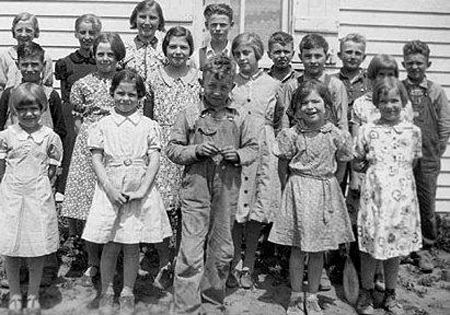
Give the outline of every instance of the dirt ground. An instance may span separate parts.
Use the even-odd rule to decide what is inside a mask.
[[[397,294],[399,299],[403,305],[407,315],[450,315],[450,216],[445,216],[440,222],[440,233],[439,248],[433,252],[435,269],[431,274],[421,274],[416,267],[410,264],[403,264],[399,274]],[[276,270],[265,268],[259,262],[257,266],[259,275],[254,289],[250,290],[239,289],[229,290],[226,300],[227,309],[230,315],[246,314],[251,315],[280,315],[285,314],[290,292],[286,277],[282,277]],[[66,277],[58,277],[56,284],[41,290],[41,302],[43,309],[42,315],[83,315],[98,314],[98,298],[95,290],[81,286],[80,278]],[[145,268],[150,274],[139,277],[135,289],[137,301],[136,314],[166,315],[170,313],[172,297],[171,292],[162,292],[152,287],[152,280],[156,273],[156,261],[150,257]],[[338,283],[333,285],[332,291],[319,293],[319,299],[326,315],[350,315],[357,314],[352,306],[347,303],[345,299],[342,286]],[[2,288],[0,292],[1,303],[0,308],[0,315],[7,314],[8,289]],[[376,305],[381,302],[382,294],[376,293]],[[381,308],[377,308],[375,314],[380,315],[385,313]],[[59,273],[67,274],[63,264]],[[206,314],[217,314],[208,310]]]

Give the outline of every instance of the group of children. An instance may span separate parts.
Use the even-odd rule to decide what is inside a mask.
[[[4,256],[10,289],[9,314],[21,314],[23,308],[19,275],[21,258],[26,258],[30,270],[26,314],[40,314],[39,289],[44,266],[58,248],[58,228],[52,184],[63,197],[61,216],[70,219],[70,237],[84,239],[90,263],[82,279],[88,285],[101,279],[100,312],[110,315],[115,308],[113,281],[119,254],[123,252],[123,287],[118,300],[121,314],[133,314],[135,301],[133,290],[139,269],[140,244],[155,243],[161,267],[153,285],[165,290],[164,276],[173,271],[173,314],[203,314],[206,303],[219,311],[225,311],[226,287],[253,288],[256,251],[264,225],[273,224],[268,237],[269,242],[290,247],[289,268],[291,291],[287,315],[323,315],[317,296],[324,268],[324,254],[356,240],[362,287],[356,306],[358,314],[374,314],[372,298],[378,268],[384,271],[385,293],[384,306],[388,314],[404,314],[395,294],[400,257],[414,253],[423,272],[433,268],[424,258],[437,236],[434,216],[436,187],[440,164],[450,133],[450,107],[442,87],[426,78],[430,52],[427,44],[415,40],[404,45],[404,62],[408,78],[399,82],[399,68],[392,55],[373,56],[367,71],[360,68],[366,56],[366,40],[357,33],[342,38],[338,55],[344,65],[335,76],[324,72],[329,43],[319,34],[307,34],[298,45],[304,73],[296,72],[290,64],[294,54],[293,36],[277,31],[268,41],[268,54],[274,64],[267,72],[258,66],[265,47],[257,34],[243,32],[231,41],[227,38],[233,23],[233,10],[226,4],[209,4],[204,12],[211,39],[207,45],[195,51],[191,31],[178,25],[165,32],[162,8],[155,0],[139,2],[130,17],[130,27],[138,30],[135,39],[127,47],[116,33],[102,33],[100,18],[88,13],[75,21],[75,35],[81,47],[56,63],[55,76],[61,83],[62,101],[51,87],[53,72],[43,49],[32,41],[40,34],[36,16],[23,12],[13,20],[12,31],[17,44],[0,57],[0,80],[5,87],[0,102],[0,195],[4,201],[0,207],[0,254]],[[170,241],[175,233],[176,260],[169,256]],[[308,287],[304,287],[304,273],[306,265]],[[63,166],[55,185],[58,164]]]

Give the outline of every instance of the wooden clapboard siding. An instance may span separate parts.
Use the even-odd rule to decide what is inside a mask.
[[[339,10],[339,21],[338,38],[341,38],[347,34],[353,32],[361,33],[367,37],[367,49],[368,57],[363,66],[367,66],[373,56],[379,53],[385,53],[393,55],[398,62],[401,69],[399,77],[404,78],[406,73],[401,66],[403,45],[407,41],[415,39],[423,40],[429,44],[431,52],[430,60],[432,64],[428,71],[428,77],[442,85],[448,96],[450,96],[450,1],[442,0],[398,0],[394,1],[382,0],[361,1],[357,0],[341,0]],[[450,149],[448,149],[442,160],[442,171],[438,179],[437,202],[437,212],[450,212]]]
[[[22,0],[20,1],[1,1],[0,20],[0,52],[15,44],[11,31],[11,24],[15,15],[20,12],[30,12],[37,16],[40,28],[40,36],[36,41],[44,47],[52,57],[54,61],[67,55],[79,46],[74,36],[74,22],[77,17],[86,13],[92,13],[98,15],[102,21],[102,30],[116,32],[120,34],[125,43],[134,39],[137,30],[130,30],[129,17],[138,0],[111,0],[105,1],[99,0],[71,1],[67,0],[59,1],[34,1]],[[203,23],[202,10],[203,0],[158,0],[163,10],[166,21],[166,29],[176,25],[182,25],[193,31],[196,47],[201,43],[200,35]],[[59,82],[54,82],[57,88]]]

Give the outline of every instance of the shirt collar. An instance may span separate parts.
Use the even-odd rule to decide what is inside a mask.
[[[305,127],[303,122],[302,120],[298,120],[296,127],[299,131],[299,132],[304,133],[315,131],[321,131],[319,132],[325,133],[330,132],[333,128],[333,124],[330,122],[329,121],[327,122],[319,128],[317,129],[309,129]]]
[[[200,115],[202,116],[209,112],[215,110],[213,109],[207,105],[205,105],[206,102],[204,98],[203,99],[201,103]],[[238,108],[238,107],[234,101],[233,102],[232,98],[229,98],[225,107],[226,108],[230,111],[237,110]]]
[[[193,84],[194,82],[198,80],[199,77],[198,70],[194,68],[190,67],[189,68],[188,72],[184,77],[180,77],[179,80],[185,85]],[[174,79],[173,77],[169,76],[167,72],[164,70],[162,66],[160,66],[157,71],[159,71],[159,73],[164,82],[169,86],[173,86],[174,82],[179,79]]]
[[[418,84],[414,82],[412,82],[409,78],[408,76],[405,81],[406,81],[406,83],[410,86],[418,86],[425,89],[428,89],[428,82],[425,76],[422,81]]]
[[[357,81],[365,79],[367,76],[367,71],[364,69],[360,68],[358,75],[356,75],[352,81],[353,82],[357,82]],[[350,78],[344,73],[342,67],[339,73],[339,76],[341,80],[345,80],[350,81]]]
[[[290,71],[281,81],[283,84],[292,78],[296,78],[297,74],[297,73],[290,65]],[[273,65],[266,73],[272,77],[272,74],[274,67]]]
[[[393,130],[398,134],[402,134],[405,130],[413,128],[411,126],[411,125],[405,123],[407,122],[403,121],[402,121],[397,124],[393,126],[384,125],[380,124],[380,119],[376,120],[376,122],[381,128],[381,126],[386,127],[386,126]]]
[[[150,45],[153,49],[156,49],[158,43],[158,39],[155,35],[150,42],[151,43],[148,43],[144,41],[137,35],[134,39],[134,43],[135,43],[137,49],[145,48]]]
[[[138,110],[134,113],[128,116],[124,116],[119,114],[114,110],[112,112],[111,110],[111,115],[116,125],[118,126],[122,125],[125,121],[129,121],[134,125],[136,126],[139,122],[141,118],[141,115],[140,115]]]
[[[96,64],[92,51],[88,57],[83,56],[79,51],[80,50],[76,50],[76,51],[70,54],[69,57],[75,64],[82,64],[82,63],[86,64],[90,64],[94,65]]]
[[[209,41],[205,47],[206,49],[205,54],[207,59],[213,56],[216,56],[216,52],[214,50],[211,45],[211,41]],[[231,54],[231,43],[232,42],[228,41],[226,46],[225,47],[219,54],[225,54],[226,56],[230,56]]]
[[[36,143],[38,144],[42,143],[46,134],[44,130],[46,126],[41,126],[38,130],[30,134],[23,129],[17,122],[16,124],[15,124],[11,126],[12,130],[20,141],[24,141],[30,138]]]
[[[239,74],[243,79],[248,80],[255,80],[264,73],[264,70],[263,69],[259,69],[254,75],[250,76],[248,76],[239,72]]]

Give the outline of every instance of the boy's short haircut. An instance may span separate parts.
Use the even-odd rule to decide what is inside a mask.
[[[230,22],[230,24],[233,20],[233,11],[231,7],[228,4],[224,3],[216,3],[214,4],[210,4],[205,7],[203,14],[205,18],[206,22],[208,22],[211,16],[215,14],[218,15],[224,15],[228,17]]]
[[[419,40],[415,40],[408,42],[404,45],[403,50],[403,57],[414,54],[419,54],[424,55],[427,59],[428,60],[430,55],[430,51],[429,47],[426,43]]]
[[[43,87],[37,84],[28,82],[22,84],[12,89],[9,101],[10,108],[15,110],[18,106],[25,105],[30,105],[37,101],[40,106],[42,111],[47,110],[48,106],[48,101]]]
[[[247,45],[253,48],[255,55],[256,59],[259,60],[261,59],[264,53],[264,47],[263,43],[260,38],[256,33],[242,33],[238,35],[233,39],[233,40],[231,48],[233,56],[234,56],[234,52],[239,46],[243,45]]]
[[[203,81],[205,81],[206,77],[213,75],[216,79],[221,80],[233,80],[235,73],[235,65],[232,59],[224,54],[220,54],[207,59],[204,66],[203,73]]]
[[[351,41],[358,44],[362,44],[363,46],[364,51],[365,51],[367,43],[365,36],[362,35],[358,33],[351,33],[349,34],[348,34],[340,40],[340,51],[342,51],[343,44],[347,42]]]
[[[374,56],[370,62],[368,67],[367,70],[367,75],[369,80],[375,80],[379,71],[382,69],[387,69],[394,70],[394,74],[397,79],[399,76],[399,68],[395,58],[390,55],[384,54],[380,54],[375,56]]]
[[[133,83],[136,85],[136,89],[138,97],[139,98],[143,98],[146,94],[146,89],[144,81],[140,75],[133,69],[124,69],[126,70],[117,71],[113,77],[111,84],[110,91],[111,96],[113,96],[115,91],[121,82],[126,82]]]
[[[45,52],[43,48],[38,44],[33,42],[30,43],[25,45],[19,45],[17,49],[17,51],[18,61],[19,61],[25,58],[36,57],[38,57],[41,62],[44,62],[45,58]]]
[[[158,30],[162,32],[165,31],[165,20],[164,18],[162,9],[160,5],[157,1],[151,0],[145,0],[140,2],[139,2],[133,10],[130,16],[129,21],[130,25],[130,29],[137,29],[137,21],[136,23],[138,13],[141,11],[145,9],[152,8],[154,7],[158,15],[159,19],[159,21]]]
[[[162,45],[162,49],[165,56],[167,57],[167,48],[172,37],[184,37],[189,45],[189,56],[193,56],[192,55],[194,51],[194,44],[192,34],[189,30],[184,27],[180,26],[174,26],[168,30],[163,40]]]
[[[316,33],[312,33],[312,34],[305,35],[302,39],[299,45],[300,53],[305,49],[323,48],[325,54],[327,54],[329,49],[329,45],[325,38],[321,35]]]
[[[21,21],[30,21],[34,30],[34,38],[38,38],[39,36],[40,31],[38,21],[35,15],[27,12],[21,12],[14,17],[12,24],[12,33],[14,38],[14,29],[17,24]]]
[[[126,53],[125,45],[119,35],[116,33],[104,32],[106,33],[100,33],[99,36],[94,39],[93,46],[93,52],[95,57],[97,49],[97,48],[100,43],[109,43],[114,54],[118,62],[119,61],[120,61],[125,57]]]
[[[95,15],[90,13],[86,14],[84,14],[78,17],[75,21],[75,31],[78,31],[81,23],[84,22],[92,24],[93,31],[97,34],[101,32],[102,26],[101,20]]]
[[[387,77],[382,80],[377,81],[374,87],[373,92],[372,99],[373,103],[377,108],[380,102],[382,96],[387,96],[391,90],[397,90],[400,96],[402,102],[403,108],[407,104],[409,100],[407,91],[405,87],[401,81],[397,78],[393,77]]]
[[[293,36],[285,32],[279,31],[280,32],[276,32],[271,35],[268,41],[268,50],[270,51],[275,43],[277,43],[284,46],[288,45],[292,45],[293,47],[293,43],[294,39]]]

